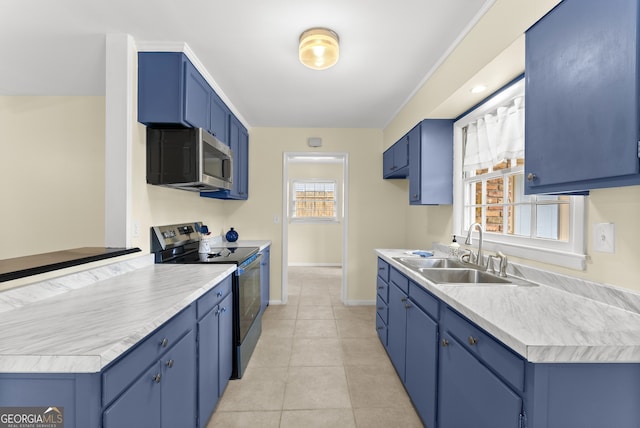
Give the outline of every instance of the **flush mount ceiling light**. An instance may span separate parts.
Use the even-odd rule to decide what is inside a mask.
[[[317,70],[324,70],[336,64],[339,58],[339,36],[333,31],[326,28],[312,28],[305,31],[300,35],[299,44],[299,60],[307,67]]]
[[[473,87],[470,90],[471,93],[476,94],[484,92],[487,88],[485,85],[477,85]]]

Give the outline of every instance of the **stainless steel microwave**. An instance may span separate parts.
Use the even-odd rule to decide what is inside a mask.
[[[224,189],[231,189],[232,181],[233,156],[230,148],[215,137],[201,128],[147,128],[147,183],[192,191],[214,191]]]

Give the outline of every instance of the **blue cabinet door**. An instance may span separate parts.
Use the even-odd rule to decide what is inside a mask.
[[[409,156],[409,139],[408,135],[405,135],[388,149],[383,154],[383,178],[387,179],[392,178],[406,178],[408,174]]]
[[[184,70],[185,88],[184,107],[185,121],[193,127],[198,127],[210,131],[210,105],[213,92],[203,77],[189,61],[185,59],[184,62],[185,72]]]
[[[228,108],[215,92],[212,91],[210,103],[210,133],[215,136],[221,141],[229,146],[229,120],[230,112]]]
[[[200,196],[222,199],[229,199],[244,200],[248,199],[248,148],[249,140],[247,131],[238,119],[231,113],[229,121],[229,144],[233,154],[233,162],[232,189],[210,192],[200,192]]]
[[[232,375],[233,365],[233,298],[230,292],[219,305],[218,326],[218,354],[219,360],[218,393],[220,397],[225,389]]]
[[[196,367],[196,334],[192,329],[162,357],[161,363],[162,367],[161,414],[161,423],[163,428],[182,427],[195,427],[196,423],[197,390]]]
[[[409,135],[409,200],[411,205],[431,205],[452,204],[453,200],[453,121],[446,119],[426,119],[412,129]]]
[[[216,306],[201,319],[198,323],[198,408],[199,424],[201,428],[206,427],[207,423],[217,404],[219,395],[219,356],[218,352],[219,340],[219,326],[218,322],[219,306]]]
[[[525,194],[578,191],[593,188],[640,184],[638,152],[638,28],[639,3],[635,0],[565,0],[526,32],[525,133]]]
[[[418,413],[427,428],[435,428],[436,424],[437,394],[438,334],[438,324],[410,300],[407,312],[406,345],[406,373],[405,386]]]
[[[387,352],[403,383],[405,379],[406,336],[407,314],[407,295],[397,286],[393,282],[389,286],[388,320],[387,327]]]
[[[189,125],[184,118],[184,75],[186,59],[182,53],[174,52],[139,52],[138,57],[138,121],[146,125],[171,124]]]
[[[441,338],[446,341],[446,346],[440,346],[439,363],[438,428],[459,428],[463,427],[486,428],[519,428],[522,409],[522,399],[509,388],[482,363],[451,336],[445,333]]]
[[[103,413],[103,424],[104,428],[156,428],[161,427],[161,414],[160,410],[162,371],[159,361],[141,375],[139,379],[129,388],[108,408]]]

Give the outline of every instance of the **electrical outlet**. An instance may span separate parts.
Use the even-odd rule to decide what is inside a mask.
[[[132,224],[132,237],[135,238],[139,237],[140,233],[139,226],[139,222],[134,220]]]
[[[279,221],[279,217],[278,215],[274,215],[273,220],[274,223],[277,224],[278,224],[280,220]]]
[[[593,243],[594,251],[606,253],[615,253],[615,224],[611,223],[599,223],[594,225],[594,234]]]

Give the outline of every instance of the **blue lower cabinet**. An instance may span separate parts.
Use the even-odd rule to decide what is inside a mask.
[[[438,361],[438,324],[410,300],[407,313],[406,348],[405,386],[418,413],[426,427],[431,428],[436,426],[437,379]]]
[[[161,427],[161,415],[160,411],[161,393],[161,371],[160,362],[157,362],[137,379],[132,386],[127,389],[115,402],[104,411],[103,416],[103,428],[154,428]]]
[[[632,428],[640,428],[640,364],[624,364],[582,363],[578,364],[527,364],[526,400],[527,428],[597,428],[601,427]]]
[[[227,277],[224,281],[201,298],[203,310],[199,312],[198,329],[198,427],[202,428],[207,426],[208,421],[214,410],[231,377],[233,368],[233,296],[231,292],[231,277]]]
[[[452,336],[444,334],[442,338],[446,346],[441,346],[439,368],[439,387],[438,408],[439,428],[458,428],[465,427],[488,428],[520,428],[521,414],[524,405],[522,399],[504,383]]]
[[[144,373],[111,405],[104,412],[103,416],[104,428],[151,428],[194,427],[196,420],[196,368],[194,364],[196,352],[196,338],[192,329]]]
[[[54,407],[61,411],[64,427],[77,427],[98,428],[102,427],[101,413],[100,376],[94,373],[78,374],[6,373],[1,373],[0,378],[0,407],[5,411],[12,407],[29,408],[25,410],[30,414],[37,414],[41,415],[50,407]],[[57,416],[55,422],[58,422]]]
[[[379,285],[388,283],[377,277],[378,291],[388,291],[388,306],[378,293],[377,300],[376,328],[379,336],[424,425],[428,428],[597,428],[605,427],[628,428],[640,428],[640,363],[533,363],[529,362],[477,325],[448,306],[393,267],[389,266],[389,285],[381,289]],[[379,258],[378,267],[387,263]],[[379,269],[386,277],[387,269]]]
[[[232,294],[228,294],[226,298],[220,303],[218,352],[219,358],[219,380],[218,389],[219,397],[221,397],[232,375],[233,367],[233,301]],[[207,396],[202,398],[206,400]]]
[[[399,376],[404,382],[405,376],[406,346],[406,311],[407,295],[394,284],[392,282],[389,286],[388,320],[387,347],[387,352]]]
[[[196,389],[197,381],[196,377],[197,371],[196,362],[196,334],[193,329],[173,347],[161,360],[162,373],[161,386],[161,426],[166,428],[175,427],[194,427],[196,420],[197,393]]]

